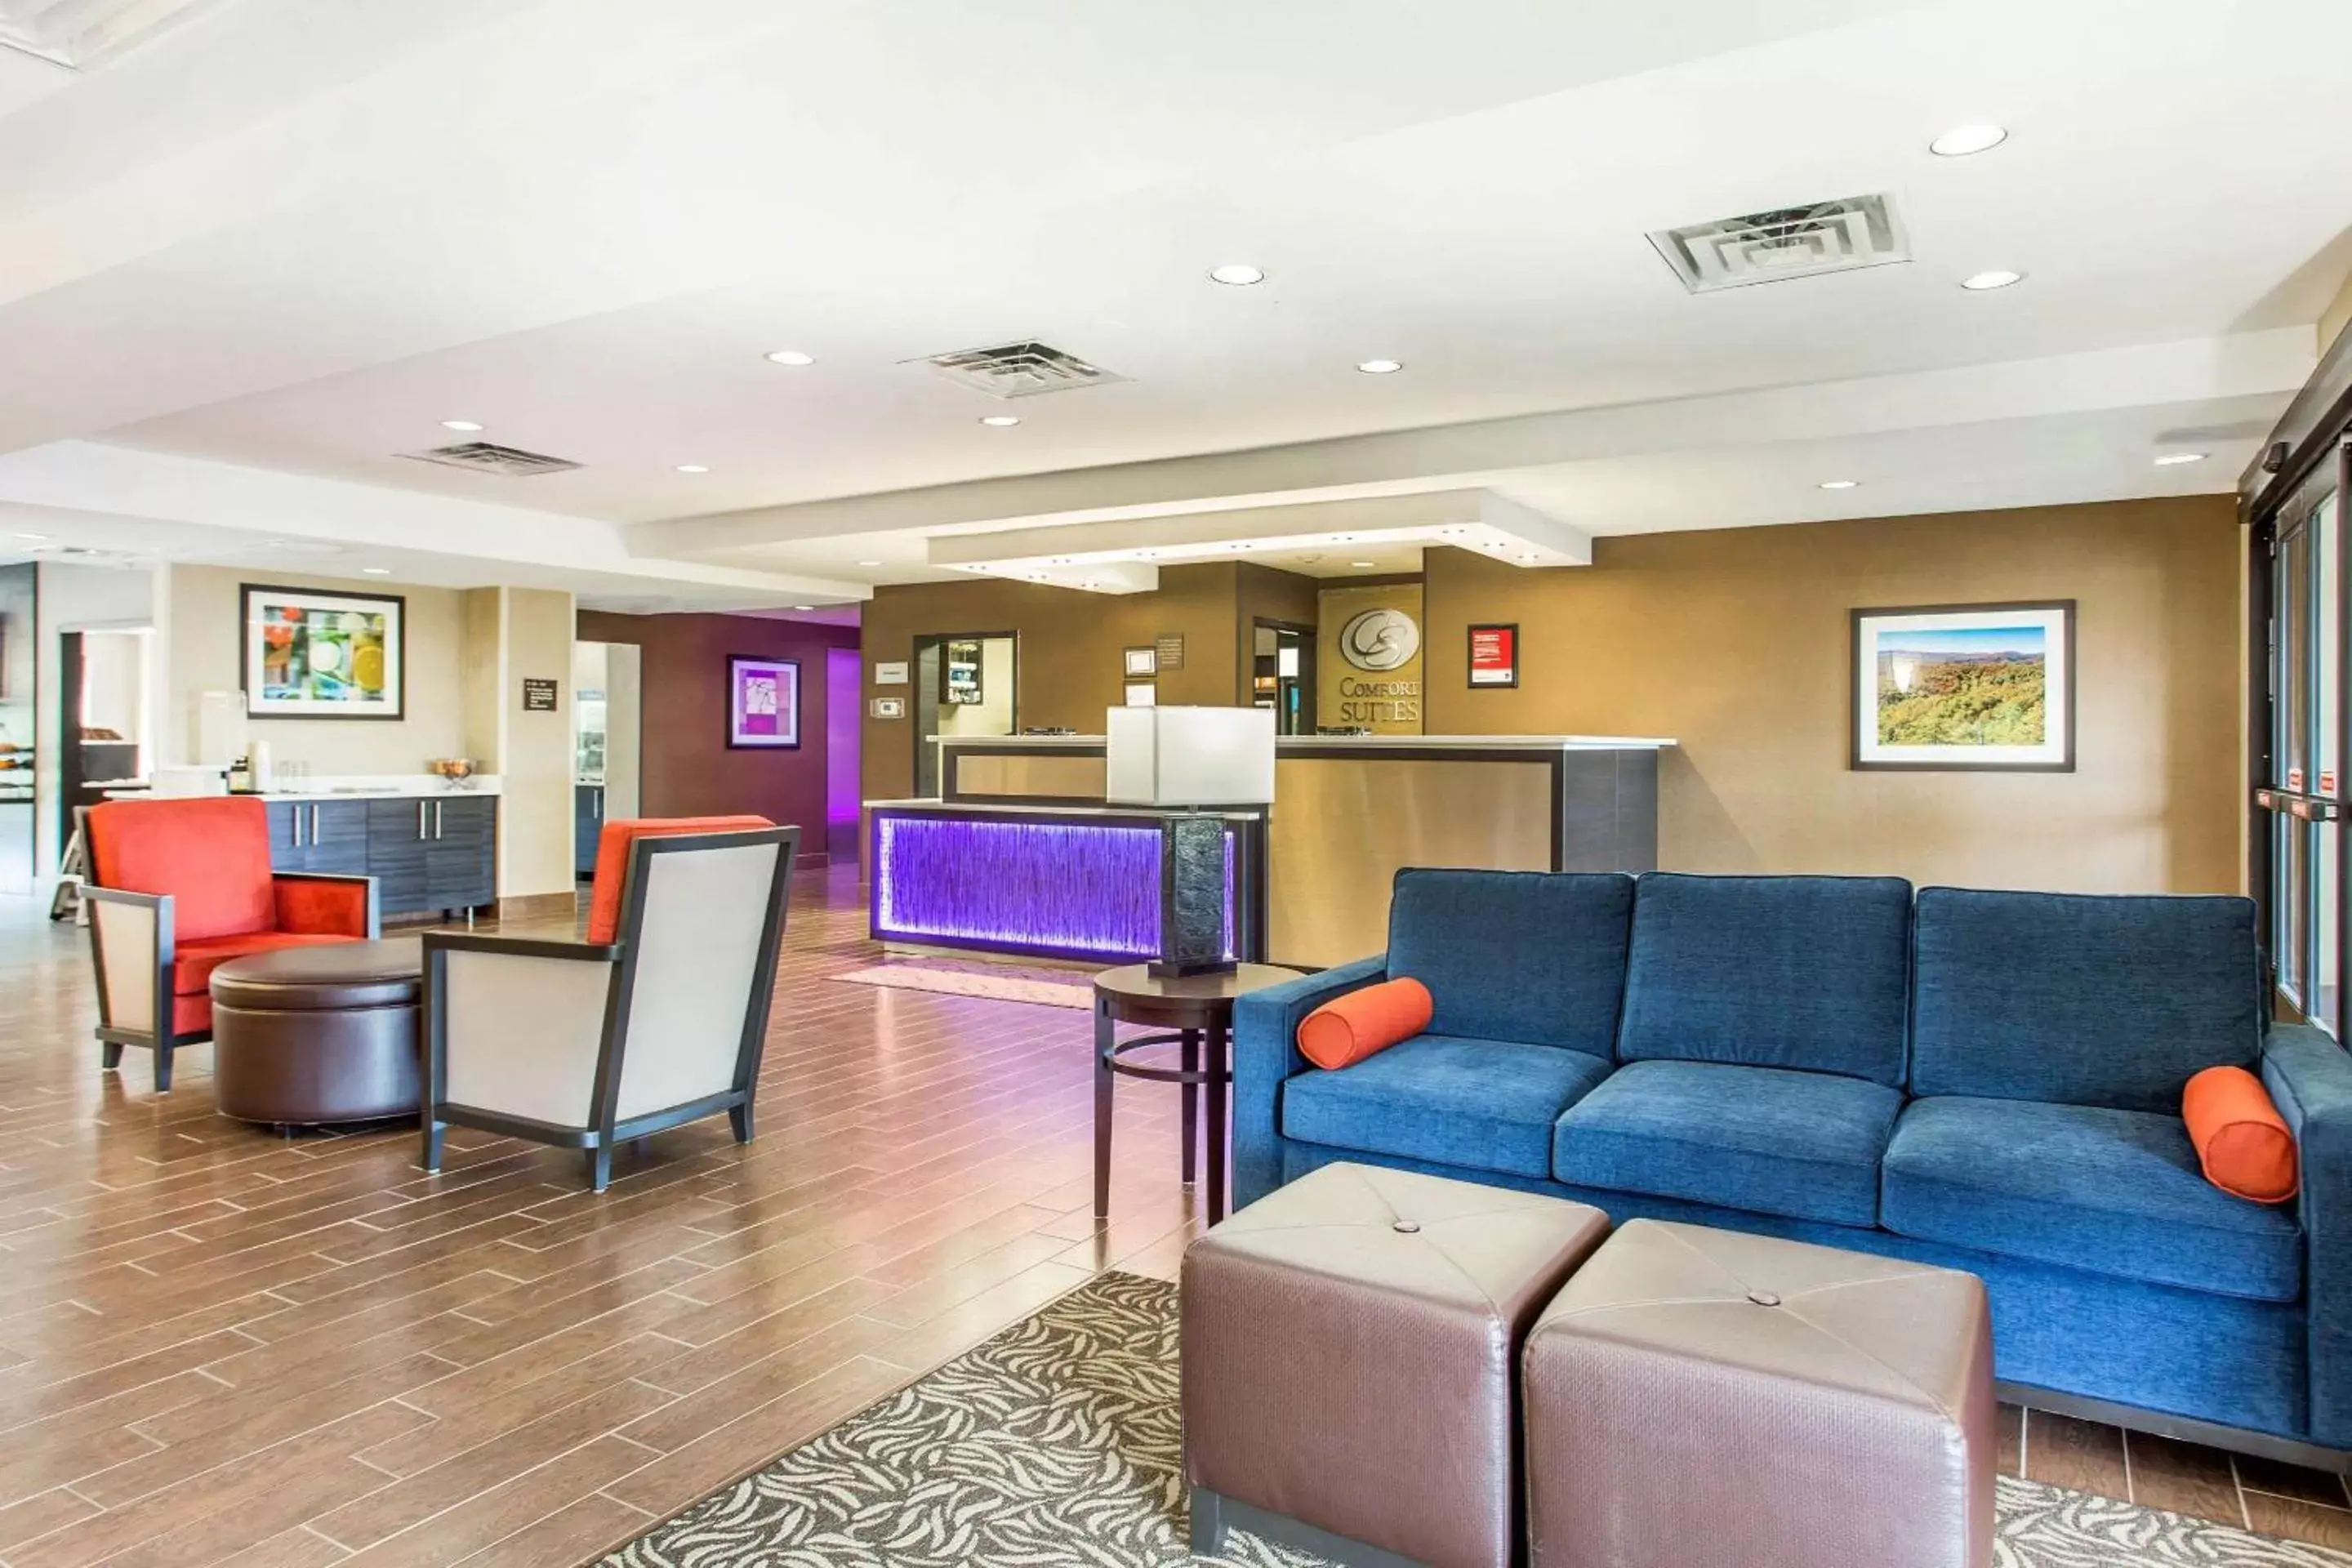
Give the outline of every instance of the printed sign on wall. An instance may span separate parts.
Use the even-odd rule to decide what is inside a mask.
[[[1514,624],[1474,625],[1468,628],[1468,684],[1474,688],[1514,688],[1517,686],[1517,626]]]

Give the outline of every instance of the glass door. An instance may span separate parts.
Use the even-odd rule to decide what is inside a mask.
[[[2321,479],[2303,488],[2276,517],[2270,550],[2270,731],[2265,784],[2256,789],[2256,805],[2268,814],[2270,849],[2269,944],[2280,1007],[2341,1037],[2345,879],[2339,820],[2345,801],[2344,606],[2346,574],[2336,472],[2331,466]]]

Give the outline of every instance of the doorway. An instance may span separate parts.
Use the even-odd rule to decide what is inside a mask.
[[[583,879],[593,878],[603,822],[641,816],[641,725],[642,650],[637,644],[579,641],[574,644],[574,876]]]
[[[1250,701],[1256,707],[1272,709],[1276,713],[1277,733],[1284,736],[1312,735],[1316,732],[1315,692],[1317,627],[1259,617],[1254,620]]]
[[[854,863],[858,859],[862,800],[861,748],[861,714],[862,654],[857,647],[833,647],[826,651],[826,821],[825,849],[830,866]]]
[[[151,664],[152,628],[68,631],[59,635],[58,755],[58,784],[55,804],[56,843],[61,847],[72,839],[77,809],[100,804],[109,789],[145,783],[152,765],[153,727]]]
[[[1017,725],[1017,638],[1014,633],[928,634],[914,638],[913,681],[916,798],[935,799],[941,793],[939,737],[1013,735]]]
[[[2256,582],[2267,590],[2266,664],[2267,726],[2256,768],[2257,848],[2266,861],[2267,942],[2273,969],[2276,1008],[2343,1038],[2343,979],[2347,935],[2343,813],[2347,800],[2346,604],[2352,579],[2343,537],[2345,455],[2334,461],[2322,463],[2255,531]]]

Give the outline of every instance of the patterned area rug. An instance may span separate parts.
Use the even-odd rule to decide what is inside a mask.
[[[610,1568],[1034,1568],[1046,1563],[1146,1568],[1188,1562],[1181,1466],[1175,1287],[1164,1282],[1116,1273],[1100,1277],[982,1345],[652,1530],[602,1563]],[[2000,1482],[1997,1568],[2352,1568],[2351,1555],[2007,1477]],[[1241,1568],[1329,1568],[1323,1562],[1235,1533],[1226,1556],[1200,1560]]]
[[[943,963],[892,963],[850,972],[831,978],[846,983],[1090,1010],[1094,1001],[1089,975],[1080,972],[1008,968],[1001,965],[950,966]]]

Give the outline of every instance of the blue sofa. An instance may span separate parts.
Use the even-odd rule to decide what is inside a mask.
[[[1237,1204],[1335,1160],[1371,1163],[1571,1197],[1610,1212],[1744,1229],[1964,1268],[1985,1279],[1993,1302],[1998,1373],[2011,1398],[2247,1450],[2352,1468],[2352,1058],[2315,1029],[2271,1026],[2252,902],[2226,897],[2095,897],[1927,888],[1889,878],[1629,876],[1407,869],[1396,880],[1388,952],[1244,997],[1235,1011],[1234,1135]],[[2178,1110],[2192,1073],[2223,1062],[2258,1069],[2302,1143],[2305,1188],[2297,1204],[2267,1207],[2227,1195],[2203,1180]],[[1297,1023],[1316,1006],[1358,986],[1408,974],[1428,984],[1436,1008],[1429,1031],[1342,1070],[1313,1068],[1295,1049]]]

